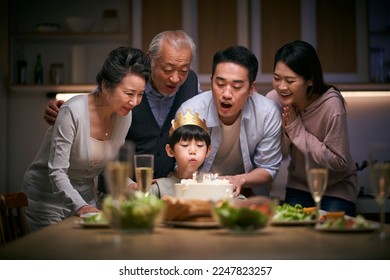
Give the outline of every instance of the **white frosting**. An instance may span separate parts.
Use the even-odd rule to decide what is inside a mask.
[[[214,184],[212,185],[230,184],[228,179],[222,179],[218,178],[218,174],[216,172],[215,174],[211,173],[199,173],[201,174],[194,173],[192,177],[192,179],[183,179],[181,180],[181,184],[208,184],[206,185]]]
[[[233,191],[233,185],[226,179],[217,179],[211,180],[210,177],[205,176],[200,184],[194,179],[182,179],[180,184],[175,184],[175,197],[183,199],[197,199],[212,200],[216,201],[222,199],[231,198]]]

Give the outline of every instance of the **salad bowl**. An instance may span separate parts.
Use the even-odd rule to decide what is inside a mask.
[[[103,209],[104,215],[112,227],[121,231],[122,232],[152,232],[155,226],[161,221],[165,204],[163,201],[154,195],[137,191],[133,195],[126,199],[115,200],[110,196],[106,197],[103,203]]]
[[[266,197],[260,196],[256,196],[245,199],[236,199],[222,200],[216,203],[213,208],[213,214],[215,218],[224,228],[228,229],[231,234],[255,234],[267,226],[273,215],[276,205],[276,201]]]

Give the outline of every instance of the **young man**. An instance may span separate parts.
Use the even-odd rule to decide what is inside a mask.
[[[253,195],[251,187],[260,187],[253,190],[258,194],[269,194],[269,188],[264,186],[272,182],[278,171],[282,159],[281,148],[281,118],[280,113],[275,103],[255,91],[256,76],[258,69],[258,62],[256,56],[247,48],[240,46],[233,46],[214,54],[211,79],[211,90],[194,97],[182,104],[178,111],[183,114],[188,109],[193,112],[198,112],[201,119],[205,119],[211,139],[212,148],[210,156],[206,158],[202,168],[202,172],[210,172],[225,176],[233,183],[236,196],[240,192],[247,196]]]

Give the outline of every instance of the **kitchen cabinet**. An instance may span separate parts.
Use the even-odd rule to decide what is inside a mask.
[[[209,73],[211,73],[211,69],[212,57],[216,52],[229,46],[238,44],[247,45],[245,42],[239,42],[239,26],[247,26],[248,22],[246,21],[239,21],[240,9],[236,8],[240,5],[242,6],[246,1],[240,1],[240,4],[235,0],[215,0],[211,1],[205,0],[198,0],[197,10],[198,12],[198,33],[197,35],[199,39],[197,45],[200,63],[199,64],[199,73],[206,74],[206,80],[209,80]]]
[[[9,87],[11,91],[66,91],[70,89],[83,91],[91,89],[95,83],[95,77],[108,53],[113,49],[119,46],[128,46],[130,42],[129,33],[129,0],[114,0],[110,1],[96,0],[75,1],[59,0],[55,1],[45,0],[30,1],[26,0],[9,1],[10,16],[9,27]],[[81,17],[93,20],[93,27],[87,32],[78,33],[69,29],[66,23],[67,17]],[[117,11],[118,28],[109,32],[103,32],[102,26],[105,22],[102,17],[105,10],[113,10]],[[34,83],[34,67],[37,55],[41,55],[44,70],[43,83],[38,85]],[[17,64],[22,55],[27,63],[27,83],[22,85],[18,81],[17,77],[18,73]],[[52,64],[63,64],[63,76],[60,83],[50,79],[50,69]]]
[[[316,47],[323,58],[325,77],[328,82],[349,83],[368,82],[368,66],[367,17],[366,0],[346,0],[341,2],[337,0],[217,0],[210,1],[204,0],[131,0],[131,7],[132,29],[137,31],[131,34],[131,40],[134,46],[146,49],[153,35],[165,29],[183,29],[193,38],[197,47],[197,54],[194,58],[192,68],[197,72],[203,90],[209,89],[212,59],[213,55],[219,50],[237,44],[249,47],[259,59],[259,73],[256,80],[260,83],[271,83],[274,54],[279,47],[290,41],[300,39],[308,41]],[[168,12],[166,6],[173,6]]]
[[[377,0],[375,1],[369,1],[368,4],[369,26],[369,35],[370,57],[370,81],[375,82],[390,82],[390,2],[386,0]]]
[[[251,24],[252,26],[252,30],[257,32],[253,36],[252,43],[257,50],[257,46],[258,46],[260,70],[261,73],[272,73],[275,53],[280,47],[288,42],[302,38],[301,29],[301,16],[301,1],[299,0],[283,1],[260,0],[256,1],[252,1],[253,9],[260,17],[253,16]]]
[[[357,20],[356,9],[357,4],[355,0],[345,0],[341,1],[337,0],[316,0],[316,21],[317,25],[316,32],[317,42],[316,42],[318,54],[321,60],[322,67],[324,72],[339,73],[357,73],[358,69],[357,65],[358,61],[357,50],[358,49],[356,24]]]
[[[41,90],[43,86],[33,84],[33,68],[37,54],[41,54],[45,71],[44,81],[45,89],[59,90],[57,85],[49,85],[49,71],[51,63],[62,63],[64,67],[64,91],[78,84],[94,86],[96,73],[107,53],[112,49],[121,45],[129,45],[146,50],[153,36],[159,32],[169,29],[183,29],[193,38],[197,47],[197,54],[194,58],[192,67],[198,74],[204,90],[208,89],[212,58],[215,52],[228,46],[239,44],[249,47],[259,59],[259,68],[258,83],[271,83],[274,52],[286,42],[298,39],[308,41],[316,47],[322,61],[326,81],[330,83],[369,83],[369,47],[376,45],[375,41],[382,40],[383,34],[371,32],[368,37],[367,5],[376,5],[385,1],[346,0],[341,2],[336,0],[216,0],[212,1],[200,0],[115,0],[111,1],[97,0],[72,1],[62,0],[53,1],[47,0],[17,0],[10,1],[9,66],[9,83],[11,91],[32,90]],[[94,29],[87,33],[72,33],[66,28],[65,18],[76,15],[95,19]],[[113,33],[103,33],[100,28],[102,15],[104,9],[114,9],[118,11],[121,24],[121,31]],[[17,85],[17,69],[18,51],[23,47],[28,67],[28,85]],[[37,32],[36,25],[43,22],[59,23],[61,27],[57,32]]]
[[[260,66],[258,78],[259,82],[270,83],[272,79],[274,53],[283,45],[294,40],[305,40],[315,47],[322,63],[325,79],[328,83],[349,83],[368,82],[368,62],[367,21],[366,1],[362,0],[347,0],[343,1],[333,0],[293,0],[289,1],[283,0],[251,0],[250,16],[251,44],[252,50],[258,55]]]

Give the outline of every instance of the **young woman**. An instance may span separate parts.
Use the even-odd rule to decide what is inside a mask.
[[[111,52],[96,77],[97,87],[91,94],[73,97],[61,106],[55,125],[49,128],[39,151],[36,157],[25,173],[22,184],[22,191],[28,195],[29,205],[26,209],[27,220],[31,231],[60,221],[70,216],[99,211],[96,204],[96,186],[94,178],[102,172],[108,159],[105,155],[105,148],[108,144],[118,150],[124,142],[132,117],[131,110],[141,102],[145,88],[150,76],[150,63],[146,55],[139,49],[120,47]]]
[[[294,41],[283,46],[276,53],[274,61],[273,86],[274,90],[266,95],[278,103],[282,111],[282,150],[284,156],[290,155],[285,202],[294,205],[298,203],[305,207],[315,206],[307,185],[304,155],[306,148],[306,143],[311,146],[316,158],[319,162],[326,163],[329,171],[328,184],[321,203],[322,209],[328,211],[344,211],[348,215],[355,216],[357,193],[357,177],[355,164],[350,154],[346,107],[345,101],[338,89],[333,86],[324,83],[322,68],[315,49],[309,43],[302,41]]]

